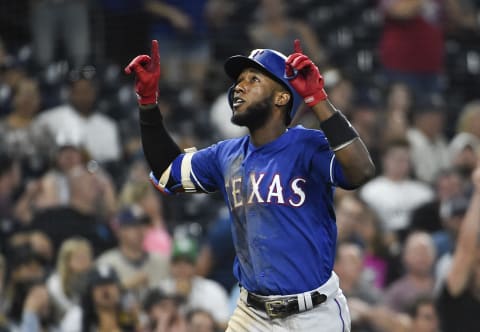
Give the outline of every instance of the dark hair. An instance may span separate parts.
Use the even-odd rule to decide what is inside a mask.
[[[410,145],[409,141],[405,138],[396,138],[398,139],[393,139],[388,141],[385,146],[383,150],[383,154],[385,154],[389,152],[391,150],[395,148],[401,148],[410,149]]]
[[[186,318],[187,323],[190,323],[194,316],[198,314],[202,314],[208,316],[211,320],[213,324],[214,330],[216,330],[216,322],[211,312],[205,310],[200,308],[194,308],[196,309],[189,310],[186,314],[185,318]]]
[[[29,243],[25,244],[13,246],[9,248],[9,257],[10,255],[9,264],[9,269],[13,270],[21,266],[34,262],[38,263],[41,266],[45,266],[47,263],[45,259],[40,254],[35,251]]]
[[[92,80],[96,79],[97,73],[96,68],[92,66],[87,66],[77,69],[75,69],[69,72],[68,79],[69,83],[73,83],[80,80]]]
[[[154,306],[158,304],[164,300],[172,300],[176,303],[179,304],[184,300],[181,296],[174,294],[168,294],[159,289],[155,288],[156,289],[151,289],[145,296],[145,298],[142,304],[143,304],[143,309],[147,312],[151,310]]]
[[[81,297],[81,306],[82,310],[81,329],[82,332],[91,332],[91,328],[98,323],[98,317],[96,308],[94,302],[92,293],[94,288],[98,284],[95,280],[95,276],[97,273],[98,267],[95,267],[90,270],[88,277],[88,281],[87,286],[83,293]],[[117,286],[121,289],[120,285]],[[120,310],[120,304],[118,309]]]
[[[419,308],[424,305],[431,305],[435,308],[435,300],[432,296],[427,294],[417,296],[406,308],[406,312],[411,318],[415,318],[417,317]]]

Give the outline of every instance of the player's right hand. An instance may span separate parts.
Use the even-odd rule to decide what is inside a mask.
[[[126,66],[124,70],[126,74],[130,74],[134,72],[136,76],[135,81],[135,91],[140,105],[156,104],[158,96],[158,89],[160,74],[160,59],[157,40],[152,40],[151,52],[151,56],[147,55],[140,55],[136,57]]]

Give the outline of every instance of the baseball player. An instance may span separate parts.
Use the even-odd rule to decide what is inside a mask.
[[[139,100],[141,133],[145,156],[152,169],[151,180],[160,191],[169,194],[180,193],[208,193],[220,191],[230,211],[232,233],[236,252],[233,269],[241,287],[239,303],[228,324],[227,332],[252,331],[350,331],[350,317],[345,298],[339,287],[339,281],[333,270],[337,232],[333,204],[333,194],[336,186],[348,189],[356,188],[374,175],[374,166],[367,150],[356,131],[341,113],[328,101],[322,77],[316,65],[302,52],[299,41],[295,40],[294,53],[287,57],[279,52],[268,49],[256,49],[249,56],[235,55],[225,61],[225,71],[234,82],[227,95],[232,109],[231,122],[249,128],[249,135],[224,141],[198,151],[194,148],[181,151],[164,128],[162,117],[157,105],[158,81],[160,74],[158,43],[153,40],[151,56],[139,54],[125,69],[127,74],[136,73],[135,89]],[[302,101],[311,107],[320,121],[322,130],[311,130],[299,126],[287,127]]]

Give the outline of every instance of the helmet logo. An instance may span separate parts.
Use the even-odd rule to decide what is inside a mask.
[[[249,56],[249,58],[254,58],[258,55],[264,53],[264,50],[262,49],[254,49],[256,50],[252,50]]]

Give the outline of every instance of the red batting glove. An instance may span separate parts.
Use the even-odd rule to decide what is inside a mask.
[[[312,107],[322,101],[327,99],[327,95],[324,89],[324,81],[322,76],[320,73],[318,68],[303,52],[300,45],[300,42],[297,38],[294,42],[295,53],[292,54],[287,58],[285,72],[291,84],[298,93],[303,97],[306,104],[310,107]]]
[[[140,105],[155,104],[157,103],[158,93],[158,89],[160,74],[160,59],[157,40],[152,40],[151,52],[151,56],[147,55],[140,55],[136,57],[126,66],[124,70],[126,74],[130,74],[134,72],[136,76],[135,81],[135,91]]]

